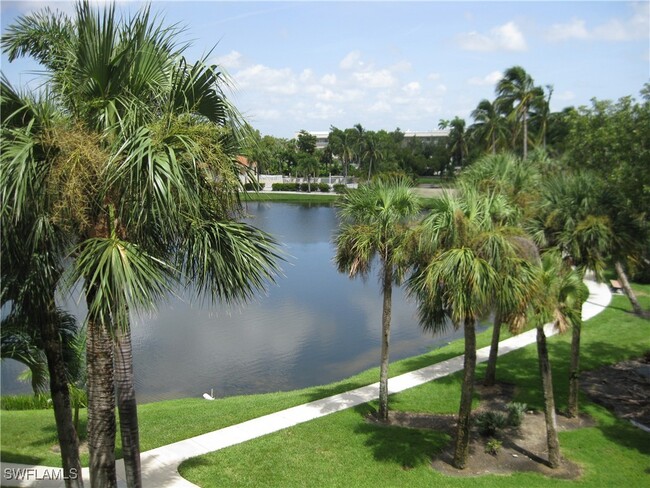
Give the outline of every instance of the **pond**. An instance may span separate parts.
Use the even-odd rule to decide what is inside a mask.
[[[337,210],[329,206],[248,202],[247,207],[248,221],[273,235],[281,242],[287,258],[277,283],[250,303],[232,307],[193,300],[182,291],[159,306],[156,313],[133,318],[134,367],[137,394],[139,403],[185,397],[197,397],[212,390],[217,397],[295,389],[340,380],[379,364],[382,300],[378,278],[374,273],[365,282],[337,272],[333,262],[335,248],[332,241],[338,226]],[[462,335],[457,331],[436,338],[420,330],[417,320],[415,303],[410,302],[400,288],[393,292],[391,343],[391,361],[423,353]],[[16,381],[16,374],[23,368],[6,360],[2,369],[2,393],[29,392],[28,386]],[[85,310],[70,301],[65,305],[81,318]]]

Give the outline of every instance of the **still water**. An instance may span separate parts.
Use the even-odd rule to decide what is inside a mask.
[[[212,389],[219,396],[288,390],[337,381],[379,364],[382,295],[376,273],[364,281],[360,279],[350,280],[346,275],[338,273],[333,263],[335,249],[332,241],[338,225],[337,211],[330,206],[257,203],[246,204],[250,223],[272,234],[282,245],[288,260],[282,264],[283,273],[267,291],[245,305],[229,307],[216,303],[197,301],[184,291],[160,304],[156,313],[133,317],[134,368],[138,399],[140,403],[184,397],[198,397]],[[419,354],[446,343],[460,334],[453,333],[435,338],[421,331],[417,321],[415,304],[408,300],[400,288],[393,292],[391,343],[391,361]],[[29,392],[28,386],[15,382],[16,373],[21,369],[16,363],[4,362],[2,369],[2,393]],[[66,305],[81,317],[85,311],[72,300]]]

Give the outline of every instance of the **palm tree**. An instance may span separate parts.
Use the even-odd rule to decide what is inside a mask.
[[[147,8],[129,20],[117,21],[114,6],[99,14],[86,3],[77,5],[74,22],[63,17],[53,18],[48,11],[21,18],[2,41],[11,58],[31,54],[45,66],[52,81],[52,93],[63,122],[50,130],[11,140],[14,148],[3,153],[3,161],[17,167],[3,183],[3,189],[25,188],[24,196],[7,190],[13,217],[23,226],[22,216],[33,210],[31,203],[46,193],[52,204],[37,211],[64,223],[69,235],[77,240],[69,255],[74,256],[69,282],[81,281],[88,308],[87,327],[90,467],[92,486],[115,486],[114,448],[115,434],[115,405],[114,376],[117,372],[118,407],[123,434],[128,486],[140,486],[139,452],[129,333],[129,312],[152,308],[174,283],[195,283],[198,293],[228,301],[248,299],[273,278],[277,256],[275,242],[260,230],[232,220],[238,209],[238,175],[234,156],[238,148],[239,117],[223,95],[224,74],[202,62],[188,64],[175,42],[175,31],[152,22]],[[37,159],[25,148],[42,147],[43,159]],[[36,183],[24,179],[36,173]]]
[[[375,133],[367,133],[367,131],[364,135],[364,149],[362,154],[362,158],[368,162],[368,178],[370,180],[373,168],[373,163],[378,163],[382,158],[383,160],[384,155],[379,146],[379,141],[378,141]]]
[[[382,290],[383,296],[380,374],[379,409],[378,417],[382,420],[388,420],[388,378],[389,344],[391,319],[392,287],[394,282],[400,283],[404,271],[402,267],[404,250],[406,245],[406,231],[409,220],[419,212],[419,201],[405,180],[386,180],[378,179],[344,195],[340,204],[342,221],[341,228],[335,239],[337,248],[335,260],[339,271],[348,273],[351,278],[361,275],[366,276],[370,273],[373,259],[379,256]]]
[[[497,149],[504,138],[506,130],[505,117],[497,109],[497,105],[486,99],[482,99],[479,103],[476,109],[472,111],[471,116],[475,121],[470,128],[473,134],[478,138],[481,143],[485,144],[486,149],[492,153],[493,155],[497,153]]]
[[[536,203],[539,183],[539,173],[534,165],[524,165],[523,161],[511,154],[504,153],[496,155],[485,155],[461,173],[458,181],[461,186],[470,188],[482,194],[488,195],[496,193],[507,200],[509,212],[500,216],[500,221],[494,223],[509,226],[521,225],[533,208],[537,207]],[[513,279],[513,277],[522,277],[521,263],[511,261],[500,270],[502,285],[495,298],[495,310],[491,343],[484,382],[484,386],[493,386],[496,381],[496,368],[501,328],[504,323],[515,329],[522,319],[521,301],[510,302],[509,290],[521,283],[521,279]],[[525,261],[530,261],[537,251],[534,245],[527,237],[510,238],[517,249],[517,255]],[[525,290],[520,293],[525,295]]]
[[[14,326],[5,329],[6,321],[3,325],[3,335],[14,329],[13,348],[17,345],[14,339],[23,337],[23,359],[43,374],[32,374],[32,380],[46,382],[48,377],[64,472],[67,486],[83,486],[81,479],[73,475],[80,472],[78,436],[73,424],[68,382],[71,369],[66,367],[66,346],[64,330],[70,330],[70,317],[57,309],[54,297],[63,269],[63,264],[68,244],[64,229],[53,219],[43,215],[52,205],[42,173],[41,161],[47,157],[47,152],[39,140],[41,134],[50,132],[58,120],[55,109],[46,94],[41,102],[21,98],[3,79],[0,83],[0,110],[2,114],[0,161],[3,167],[0,173],[0,249],[2,277],[1,303],[10,305],[10,313],[5,319]],[[45,355],[46,368],[40,360],[32,361],[41,354]]]
[[[581,311],[583,302],[588,298],[589,293],[587,288],[582,281],[580,274],[566,267],[558,253],[548,252],[543,255],[536,285],[536,295],[532,302],[533,321],[537,330],[537,344],[540,373],[542,381],[547,438],[548,460],[550,467],[555,468],[559,467],[561,457],[559,439],[557,435],[555,405],[551,370],[544,328],[545,323],[552,322],[555,328],[562,332],[570,326],[579,328],[581,323]]]
[[[466,137],[465,124],[466,126],[465,120],[458,117],[456,117],[448,123],[450,128],[448,144],[454,167],[461,167],[462,169],[468,150]]]
[[[313,154],[299,152],[297,156],[298,160],[298,166],[297,170],[305,176],[307,177],[308,188],[308,192],[311,192],[311,177],[317,175],[320,169],[320,163],[317,157]]]
[[[539,87],[535,86],[532,78],[521,66],[513,66],[505,71],[503,78],[496,84],[497,105],[501,108],[511,108],[513,116],[517,123],[520,124],[523,130],[523,158],[526,159],[528,154],[528,119],[530,110],[535,101],[543,97],[543,90]]]
[[[415,259],[416,267],[408,282],[409,293],[417,299],[420,321],[424,328],[436,332],[443,330],[451,325],[456,328],[463,326],[465,341],[463,378],[453,465],[460,469],[465,467],[469,451],[469,437],[471,406],[475,377],[476,355],[475,326],[479,319],[486,316],[493,310],[495,297],[500,291],[504,295],[509,292],[508,302],[524,303],[525,298],[521,293],[523,286],[515,279],[512,287],[500,289],[501,277],[500,271],[508,268],[510,263],[518,261],[516,249],[510,236],[510,230],[498,223],[502,220],[499,216],[508,210],[504,199],[497,195],[480,196],[469,188],[463,188],[459,195],[453,196],[448,194],[437,200],[431,212],[423,221],[418,229],[419,243]]]

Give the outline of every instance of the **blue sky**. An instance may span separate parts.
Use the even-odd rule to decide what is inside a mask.
[[[297,130],[328,130],[331,125],[343,128],[359,123],[370,130],[435,130],[440,120],[461,116],[471,123],[470,114],[482,98],[494,99],[494,86],[503,71],[513,65],[522,65],[540,85],[553,85],[552,110],[589,103],[590,98],[615,99],[627,95],[637,96],[644,83],[650,81],[650,2],[587,1],[507,2],[488,1],[474,2],[346,2],[201,2],[153,1],[153,10],[163,14],[166,23],[179,23],[187,28],[182,38],[193,43],[186,55],[194,60],[214,48],[209,58],[225,68],[235,83],[230,96],[254,127],[276,137],[292,137]],[[2,0],[2,32],[20,15],[47,5],[72,13],[71,2],[14,2]],[[9,63],[2,55],[2,70],[14,85],[33,83],[35,66],[27,61]],[[121,1],[117,7],[126,13],[142,4]]]

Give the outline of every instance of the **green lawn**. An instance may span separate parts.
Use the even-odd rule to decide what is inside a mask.
[[[141,447],[144,451],[215,430],[283,409],[360,387],[379,381],[379,368],[374,368],[339,382],[295,391],[231,397],[209,402],[202,399],[182,399],[145,404],[138,407]],[[4,462],[36,463],[49,466],[61,466],[60,456],[51,449],[57,442],[55,425],[52,410],[32,410],[28,411],[0,411],[0,429],[2,433],[2,446],[0,457]],[[394,376],[462,354],[463,348],[462,340],[423,355],[402,360],[391,364],[390,375]],[[489,330],[477,336],[480,348],[489,344]],[[86,411],[82,410],[80,415],[81,431],[85,434]],[[87,466],[88,456],[82,454],[82,463]],[[118,458],[120,452],[118,435]]]
[[[573,482],[550,480],[534,473],[458,479],[443,476],[429,467],[429,461],[450,439],[436,432],[371,425],[363,417],[376,406],[370,404],[319,419],[233,447],[185,462],[180,469],[183,476],[202,487],[221,486],[406,486],[518,486],[537,487],[574,485],[579,486],[647,486],[650,463],[650,436],[615,417],[606,409],[587,402],[582,398],[582,410],[595,417],[598,426],[561,434],[562,454],[583,467],[583,477]],[[582,357],[584,369],[590,369],[640,355],[650,349],[650,323],[631,316],[626,298],[617,296],[609,309],[584,325]],[[391,408],[402,411],[456,413],[459,397],[460,373],[404,392],[391,397]],[[516,383],[516,399],[536,409],[543,409],[542,398],[538,391],[539,378],[535,345],[499,358],[499,380]],[[556,396],[559,410],[566,406],[570,334],[550,339],[550,352],[553,363]],[[650,286],[640,287],[646,308],[649,304]],[[479,375],[485,371],[481,365]]]
[[[247,192],[242,195],[242,202],[251,201],[262,201],[296,203],[335,203],[339,197],[339,195],[335,193],[322,193],[316,192],[308,193],[304,192],[286,193],[260,192],[258,193],[252,192]]]
[[[538,475],[525,474],[508,477],[486,477],[457,480],[441,476],[428,467],[428,460],[450,440],[442,434],[408,429],[379,427],[368,424],[362,418],[376,406],[372,403],[319,419],[184,463],[181,470],[184,476],[202,486],[422,486],[433,483],[443,486],[478,486],[511,485],[550,486],[568,483],[548,480]],[[142,447],[143,451],[377,381],[379,370],[373,369],[337,383],[290,392],[234,397],[208,402],[201,399],[186,399],[146,404],[139,408]],[[584,478],[570,484],[592,486],[641,486],[647,483],[650,464],[650,436],[616,419],[606,410],[583,401],[583,410],[594,416],[598,426],[561,434],[563,454],[584,467]],[[586,370],[640,355],[650,348],[650,323],[631,316],[626,298],[617,296],[606,311],[584,324],[582,364]],[[60,457],[50,448],[57,443],[52,411],[0,411],[2,435],[2,460],[60,466]],[[406,411],[454,413],[458,407],[460,378],[458,374],[391,396],[391,408]],[[499,379],[517,384],[517,399],[537,409],[542,408],[535,348],[531,346],[500,358]],[[565,408],[567,393],[567,368],[570,336],[550,338],[558,408]],[[391,364],[392,376],[444,360],[462,353],[462,340],[426,354]],[[646,308],[650,305],[650,286],[637,287]],[[488,331],[479,335],[478,347],[490,344]],[[479,375],[483,374],[484,366],[479,366]]]

